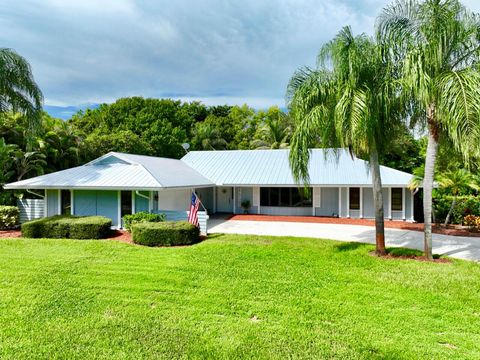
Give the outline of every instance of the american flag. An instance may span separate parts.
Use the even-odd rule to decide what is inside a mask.
[[[190,209],[188,217],[188,222],[198,227],[199,227],[198,212],[199,207],[200,205],[200,201],[194,192],[192,192]]]

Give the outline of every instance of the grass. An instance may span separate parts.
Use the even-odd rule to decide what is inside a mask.
[[[373,246],[311,239],[216,235],[204,242],[190,247],[166,248],[148,248],[111,241],[0,239],[0,358],[90,358],[258,358],[427,359],[480,358],[480,264],[456,260],[447,264],[429,263],[410,260],[387,260],[370,256]]]

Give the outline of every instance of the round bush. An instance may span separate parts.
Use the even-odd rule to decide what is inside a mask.
[[[14,228],[19,224],[19,210],[17,207],[13,206],[0,206],[0,230],[6,230]]]
[[[198,242],[200,229],[186,221],[175,222],[167,221],[169,222],[148,223],[148,222],[132,224],[132,239],[134,243],[147,246],[166,246],[189,245]]]
[[[164,214],[158,214],[146,212],[139,212],[137,213],[123,216],[122,221],[123,219],[123,226],[127,231],[131,232],[131,228],[133,224],[143,222],[161,222],[165,221],[166,218]]]

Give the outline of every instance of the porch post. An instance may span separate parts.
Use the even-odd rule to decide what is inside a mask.
[[[237,188],[233,187],[233,214],[236,214],[236,189]]]
[[[61,193],[61,189],[59,189],[58,192],[58,215],[62,215],[62,202]]]
[[[341,212],[342,197],[341,193],[342,195],[342,189],[341,187],[337,188],[339,189],[338,204],[338,216],[339,218],[342,217]]]
[[[135,191],[131,191],[132,201],[132,203],[131,207],[132,205],[131,213],[134,214],[136,213],[135,209],[136,209],[135,201],[136,195],[135,196]]]
[[[217,188],[215,185],[213,188],[213,213],[216,213],[217,203],[216,205],[217,200],[216,197],[217,199],[216,193],[217,195]]]
[[[358,217],[363,218],[363,187],[361,187],[359,188],[360,194],[360,216]]]
[[[71,207],[71,215],[75,215],[74,210],[74,190],[70,190],[70,194],[71,200],[70,198],[71,205],[70,203]]]
[[[411,214],[410,221],[414,222],[414,191],[412,190],[410,191],[411,195]]]
[[[405,191],[405,187],[402,187],[402,220],[404,221],[406,220],[405,213],[406,212],[405,209],[406,201],[405,196],[406,192]]]
[[[348,187],[346,188],[347,206],[347,218],[350,218],[350,196],[349,191],[350,187]]]
[[[119,230],[122,226],[121,211],[121,192],[119,189],[117,192],[118,202],[117,200],[118,204],[117,214],[118,216],[118,228]]]
[[[391,197],[392,192],[391,191],[391,187],[389,187],[388,190],[388,216],[389,220],[392,220],[392,205],[391,201],[392,195]]]

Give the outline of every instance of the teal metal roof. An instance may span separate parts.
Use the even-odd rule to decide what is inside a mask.
[[[117,153],[111,152],[85,165],[5,185],[5,189],[60,189],[64,188],[73,189],[108,189],[151,190],[165,188],[192,187],[212,186],[213,183],[180,160]]]
[[[244,150],[210,151],[194,151],[190,152],[182,158],[184,162],[218,185],[265,185],[278,186],[285,185],[292,186],[296,185],[288,161],[289,149],[280,150]],[[372,182],[367,161],[350,156],[347,151],[340,149],[335,150],[329,149],[312,149],[309,163],[310,185],[337,186],[341,185],[348,186],[356,185],[361,186],[371,186]],[[386,186],[406,186],[412,178],[410,174],[387,167],[381,166],[382,183]]]

